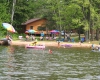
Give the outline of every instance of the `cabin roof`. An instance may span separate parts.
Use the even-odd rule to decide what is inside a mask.
[[[24,23],[22,23],[22,25],[26,25],[30,23],[34,22],[41,19],[42,18],[36,18],[28,20]]]

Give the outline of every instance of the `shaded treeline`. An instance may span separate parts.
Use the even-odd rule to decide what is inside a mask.
[[[94,40],[94,36],[96,40],[99,40],[99,36],[100,22],[100,0],[0,0],[0,24],[2,24],[2,22],[8,22],[13,24],[17,31],[21,29],[21,27],[16,27],[27,20],[34,18],[45,18],[49,21],[47,21],[46,29],[59,29],[61,32],[62,30],[66,31],[66,30],[70,32],[70,31],[74,29],[75,30],[79,33],[79,40],[80,38],[80,34],[83,32],[87,41],[92,40]],[[3,28],[0,26],[1,27],[0,30],[1,31],[4,33]],[[13,11],[14,13],[11,12]],[[13,14],[13,18],[12,16]]]

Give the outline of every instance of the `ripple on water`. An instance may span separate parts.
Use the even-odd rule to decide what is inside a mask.
[[[74,48],[65,49],[50,47],[52,48],[46,48],[46,49],[42,51],[40,50],[26,49],[19,47],[21,48],[15,48],[15,53],[11,54],[7,53],[7,51],[0,51],[4,53],[1,53],[0,56],[0,73],[0,80],[7,80],[9,77],[9,80],[43,80],[90,80],[94,79],[95,80],[99,80],[100,78],[99,65],[100,67],[100,56],[97,54],[94,55],[93,53],[91,54],[89,50],[85,49],[72,49]],[[53,53],[51,54],[49,54],[48,50],[51,49]]]

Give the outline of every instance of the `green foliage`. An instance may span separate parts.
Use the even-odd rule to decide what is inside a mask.
[[[44,18],[44,17],[48,20],[46,24],[46,28],[51,29],[55,29],[64,30],[68,29],[69,30],[78,28],[82,26],[83,26],[85,31],[88,31],[91,27],[92,29],[96,29],[100,28],[100,0],[16,0],[14,15],[13,25],[17,31],[22,29],[22,27],[17,27],[27,20],[34,18]],[[13,4],[13,0],[0,0],[0,30],[4,35],[6,34],[6,30],[3,29],[2,24],[4,22],[11,22],[12,8]],[[40,28],[43,29],[45,28]]]

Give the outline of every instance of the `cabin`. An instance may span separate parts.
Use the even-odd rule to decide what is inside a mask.
[[[35,19],[31,19],[27,21],[24,23],[22,23],[21,28],[22,26],[22,31],[20,31],[25,33],[25,31],[30,30],[35,30],[38,31],[34,34],[40,35],[41,32],[44,32],[44,34],[47,34],[46,27],[45,27],[47,19],[43,18],[42,19],[40,18],[33,18]]]

